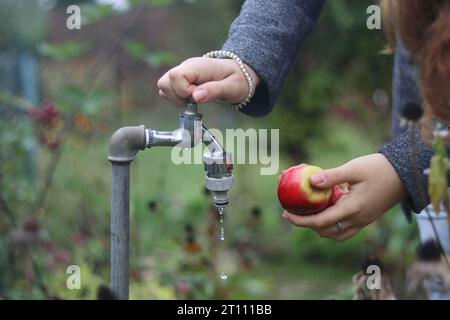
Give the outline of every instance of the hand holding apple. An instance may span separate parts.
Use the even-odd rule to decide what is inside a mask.
[[[282,207],[291,213],[302,215],[308,215],[317,213],[336,203],[347,192],[343,187],[336,185],[335,186],[322,189],[315,187],[310,181],[310,177],[316,173],[317,173],[323,170],[318,167],[305,164],[301,164],[283,171],[279,179],[278,192],[278,197]]]
[[[395,170],[386,158],[381,154],[370,154],[353,160],[339,167],[314,173],[309,179],[311,183],[316,188],[328,190],[334,186],[347,182],[349,186],[349,192],[333,205],[327,207],[316,214],[304,215],[292,214],[288,210],[283,213],[283,218],[300,227],[311,228],[321,236],[339,241],[343,241],[353,236],[360,230],[380,217],[388,210],[407,196],[407,192]],[[335,228],[339,221],[341,228]]]

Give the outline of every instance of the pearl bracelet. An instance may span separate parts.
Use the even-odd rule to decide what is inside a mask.
[[[239,104],[231,104],[232,108],[233,106],[237,111],[243,107],[248,104],[255,93],[255,87],[254,82],[244,65],[241,59],[235,54],[231,52],[222,50],[218,50],[216,51],[212,51],[207,53],[202,57],[209,58],[217,58],[221,59],[224,58],[229,59],[233,59],[237,62],[239,67],[243,73],[248,83],[249,89],[247,97]],[[226,105],[231,105],[221,101],[216,101],[216,103]]]

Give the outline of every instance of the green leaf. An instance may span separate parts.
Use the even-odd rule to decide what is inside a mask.
[[[129,0],[129,4],[132,6],[136,6],[140,4],[140,3],[144,3],[152,7],[163,7],[171,5],[175,3],[175,1],[173,0]]]
[[[110,104],[114,101],[114,98],[111,93],[101,90],[93,90],[85,99],[83,102],[82,107],[82,112],[86,114],[87,115],[92,115],[100,111],[100,109]]]
[[[170,66],[176,63],[177,59],[172,53],[165,51],[160,51],[158,52],[150,53],[145,56],[144,60],[149,66],[154,67]]]
[[[99,20],[107,17],[113,15],[117,14],[114,10],[112,5],[110,4],[98,4],[89,3],[81,5],[81,11],[82,13],[81,17],[81,21],[82,25],[93,23]]]
[[[148,52],[145,46],[142,42],[134,40],[126,40],[128,41],[124,41],[123,46],[128,54],[132,57],[136,59],[144,59],[144,58]]]
[[[81,112],[87,115],[92,115],[100,111],[100,109],[114,102],[114,96],[109,92],[104,90],[98,89],[94,89],[88,93],[87,93],[78,86],[71,85],[67,85],[60,90],[58,100],[57,102],[59,106],[61,106],[63,110],[67,111],[71,110],[75,107],[81,106]]]
[[[59,92],[57,102],[58,106],[62,108],[62,110],[66,112],[70,111],[75,107],[79,105],[84,98],[85,93],[84,92],[80,87],[73,85],[67,85],[61,88]]]
[[[449,198],[448,195],[448,186],[447,175],[449,164],[445,147],[445,137],[439,134],[437,134],[434,139],[435,154],[432,158],[429,179],[429,193],[430,199],[433,205],[435,212],[441,212],[441,203],[444,202],[446,210],[448,211]],[[437,126],[437,132],[441,129],[440,125]]]
[[[75,58],[87,51],[87,46],[81,43],[71,40],[58,44],[42,43],[38,46],[38,50],[41,55],[58,61],[64,61]]]
[[[163,66],[169,66],[175,64],[177,60],[176,56],[170,52],[164,51],[151,52],[146,48],[145,44],[139,41],[133,40],[128,40],[123,43],[123,47],[130,56],[136,59],[144,62],[151,67],[155,68]]]
[[[435,212],[441,212],[441,201],[448,201],[447,171],[444,159],[439,155],[434,155],[431,161],[431,168],[429,178],[429,192],[430,198],[434,208]]]

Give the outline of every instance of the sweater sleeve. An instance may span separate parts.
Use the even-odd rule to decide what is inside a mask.
[[[222,49],[236,54],[260,76],[262,83],[257,87],[255,95],[247,106],[240,110],[249,116],[261,117],[270,113],[283,84],[294,64],[296,56],[302,44],[312,30],[314,25],[318,18],[325,0],[247,0],[242,7],[239,17],[231,25],[228,38]]]
[[[416,148],[415,164],[417,169],[417,178],[414,172],[414,164],[412,154],[412,133],[410,128],[409,130],[400,135],[390,143],[383,146],[380,151],[389,161],[401,179],[409,195],[406,201],[408,206],[417,213],[424,209],[429,204],[428,191],[428,177],[424,174],[424,170],[429,168],[434,151],[431,147],[426,146],[423,142],[419,131],[414,132],[414,141]],[[423,189],[423,199],[419,188]]]

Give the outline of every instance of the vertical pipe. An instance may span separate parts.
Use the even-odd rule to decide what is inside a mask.
[[[112,169],[111,204],[111,289],[117,299],[125,300],[129,298],[129,237],[130,203],[130,162],[124,163],[112,162]]]
[[[115,131],[111,138],[108,159],[112,164],[111,199],[111,290],[116,298],[125,300],[129,298],[129,281],[128,277],[129,269],[129,242],[130,190],[130,165],[138,151],[146,149],[147,141],[145,126],[141,125],[121,128]]]

